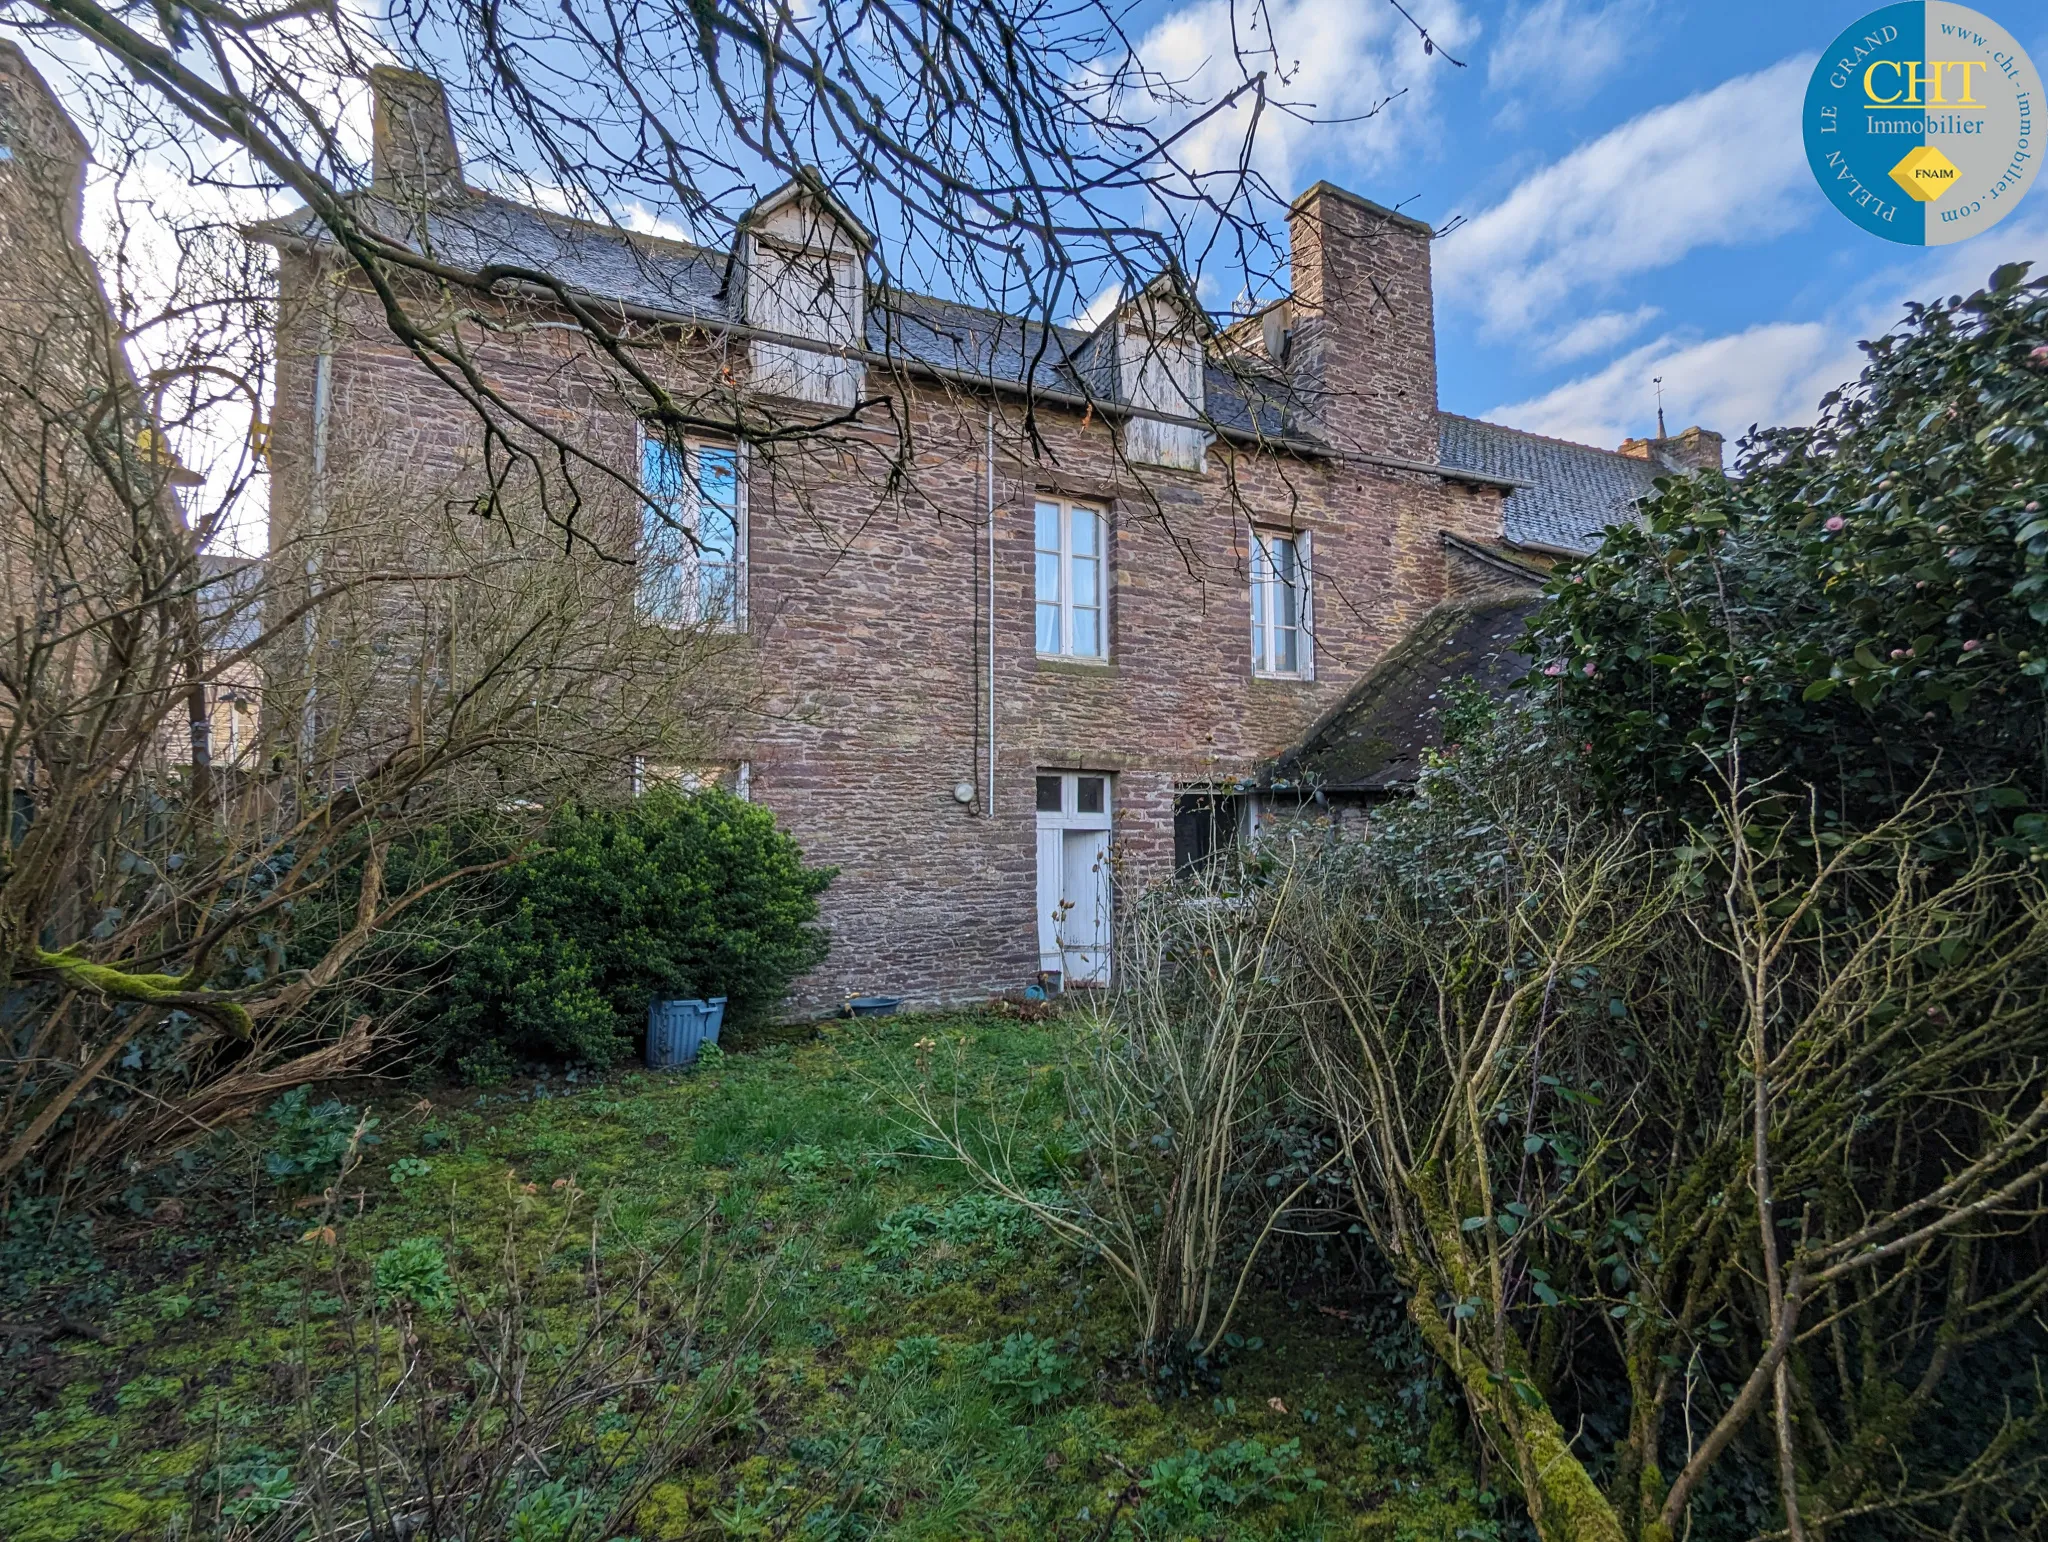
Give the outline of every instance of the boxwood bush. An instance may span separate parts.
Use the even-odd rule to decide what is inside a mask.
[[[554,818],[537,853],[492,878],[493,891],[465,945],[455,952],[423,1045],[437,1061],[486,1075],[494,1066],[538,1058],[605,1065],[631,1057],[643,1038],[648,1000],[653,996],[728,997],[727,1023],[743,1026],[773,1014],[793,979],[825,958],[828,940],[816,922],[819,898],[835,871],[806,866],[799,847],[766,810],[720,790],[686,793],[659,787],[623,806],[569,808]]]

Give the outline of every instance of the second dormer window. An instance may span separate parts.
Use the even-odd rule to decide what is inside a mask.
[[[1041,499],[1035,506],[1036,651],[1040,656],[1096,660],[1106,658],[1104,521],[1101,512],[1087,505]]]

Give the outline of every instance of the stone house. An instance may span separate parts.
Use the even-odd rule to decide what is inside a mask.
[[[1214,328],[1169,273],[1087,328],[1056,328],[874,284],[869,232],[821,186],[792,182],[741,220],[731,250],[712,250],[569,218],[466,186],[439,87],[420,75],[376,71],[375,181],[356,214],[388,235],[467,266],[493,261],[547,276],[589,312],[662,346],[646,356],[697,421],[683,433],[647,429],[645,399],[562,326],[561,295],[521,291],[518,325],[476,330],[473,347],[500,399],[646,491],[638,519],[639,602],[649,622],[711,626],[738,641],[747,680],[703,765],[636,764],[634,776],[714,776],[773,810],[814,860],[840,869],[824,904],[834,948],[793,1006],[828,1010],[855,992],[937,1003],[1011,991],[1053,972],[1071,984],[1102,979],[1115,884],[1144,883],[1201,854],[1225,822],[1255,818],[1262,770],[1324,722],[1420,622],[1460,595],[1539,583],[1544,566],[1629,509],[1625,489],[1571,485],[1535,439],[1438,412],[1428,226],[1324,182],[1291,205],[1292,294],[1256,315]],[[476,415],[401,349],[317,222],[300,213],[255,231],[280,251],[278,383],[272,430],[273,526],[300,537],[329,477],[434,472],[456,498],[483,487],[488,464]],[[800,450],[760,424],[811,426]],[[1658,462],[1585,451],[1648,474]],[[908,493],[874,468],[909,468]]]

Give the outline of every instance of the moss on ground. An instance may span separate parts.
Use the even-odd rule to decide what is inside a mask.
[[[694,1219],[714,1205],[726,1297],[712,1319],[738,1323],[752,1275],[766,1279],[732,1429],[649,1491],[632,1519],[638,1538],[1275,1537],[1487,1538],[1500,1534],[1445,1404],[1407,1346],[1275,1291],[1252,1301],[1213,1386],[1161,1394],[1134,1374],[1129,1314],[1104,1270],[969,1193],[955,1168],[921,1155],[885,1090],[913,1067],[919,1038],[958,1042],[970,1076],[994,1078],[1052,1132],[1055,1099],[1032,1097],[1060,1027],[964,1013],[824,1027],[814,1037],[763,1043],[691,1074],[626,1073],[582,1086],[383,1099],[381,1140],[341,1187],[336,1214],[249,1182],[241,1216],[192,1204],[180,1223],[152,1227],[124,1267],[133,1287],[96,1317],[108,1340],[17,1338],[7,1357],[0,1421],[0,1536],[17,1542],[225,1533],[224,1502],[291,1492],[303,1437],[333,1379],[308,1389],[303,1344],[334,1345],[345,1304],[322,1280],[372,1282],[371,1260],[408,1237],[439,1236],[465,1280],[497,1266],[513,1217],[527,1217],[518,1252],[549,1340],[573,1342],[588,1314],[586,1273],[699,1238]]]

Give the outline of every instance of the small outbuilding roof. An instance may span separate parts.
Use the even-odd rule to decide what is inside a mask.
[[[1634,522],[1640,501],[1652,493],[1657,477],[1672,475],[1669,469],[1649,460],[1448,413],[1439,413],[1439,456],[1443,465],[1513,478],[1528,484],[1506,497],[1503,511],[1506,537],[1512,543],[1567,553],[1591,553],[1608,526]]]
[[[1415,779],[1425,751],[1442,745],[1440,713],[1447,687],[1467,678],[1497,697],[1504,695],[1530,669],[1530,657],[1516,650],[1526,623],[1542,602],[1533,586],[1502,586],[1444,602],[1434,608],[1309,733],[1299,746],[1275,759],[1263,780],[1267,788],[1366,794],[1390,791]]]

